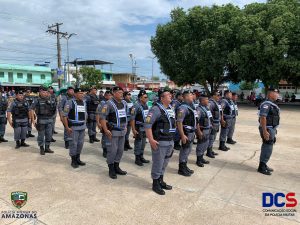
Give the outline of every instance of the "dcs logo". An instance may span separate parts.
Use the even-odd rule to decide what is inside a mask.
[[[290,192],[286,194],[280,192],[273,194],[269,192],[265,192],[263,193],[262,194],[262,207],[271,207],[274,205],[277,207],[282,207],[286,206],[287,207],[296,207],[298,202],[297,203],[297,199],[295,197],[295,193],[291,192]]]

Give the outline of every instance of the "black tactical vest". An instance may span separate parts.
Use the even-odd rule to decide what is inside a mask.
[[[227,103],[225,105],[225,109],[224,107],[223,112],[225,115],[230,115],[228,116],[232,115],[232,111],[231,106],[235,106],[234,105],[230,99],[226,99]]]
[[[6,112],[8,105],[7,100],[3,97],[1,95],[0,100],[0,115],[5,115],[6,113]]]
[[[116,125],[117,123],[117,119],[115,109],[114,111],[110,111],[107,117],[107,121],[112,123]],[[120,102],[120,103],[115,100],[116,99],[111,99],[116,106],[118,110],[125,109],[125,113],[126,111],[126,105],[125,101]],[[120,125],[122,124],[126,124],[127,120],[127,118],[126,117],[122,117],[121,119],[120,117]]]
[[[18,119],[23,119],[28,118],[28,111],[29,113],[28,103],[24,100],[22,101],[14,100],[15,106],[12,110],[12,114],[13,120]]]
[[[180,104],[183,105],[187,105],[185,106],[188,110],[187,113],[182,123],[183,123],[183,126],[190,126],[194,128],[196,125],[195,123],[195,119],[194,106],[191,106],[185,103]]]
[[[85,119],[85,112],[78,112],[77,110],[77,106],[81,106],[85,107],[85,105],[83,101],[76,100],[72,100],[72,107],[69,112],[68,117],[69,125],[72,126],[78,125],[76,126],[84,125]]]
[[[98,96],[94,95],[89,95],[90,97],[90,101],[87,101],[87,112],[90,113],[95,113],[98,106],[100,102]]]
[[[33,96],[24,96],[25,100],[29,105],[30,106],[31,106],[34,100]]]
[[[143,112],[144,110],[148,110],[148,106],[147,104],[143,105],[142,103],[139,103],[140,107],[137,110],[135,118],[135,125],[138,126],[142,125],[145,121],[144,120]]]
[[[199,123],[200,127],[205,128],[209,126],[209,118],[207,114],[204,109],[204,106],[199,106],[201,115],[200,114]]]
[[[272,104],[270,104],[270,109],[266,118],[267,122],[266,126],[270,126],[275,127],[279,125],[280,119],[280,112],[279,108]],[[259,108],[264,104],[262,103]]]
[[[219,121],[220,119],[220,111],[218,103],[214,100],[211,99],[210,101],[212,105],[213,104],[212,112],[213,120],[215,121]]]
[[[43,98],[39,97],[37,100],[36,108],[36,112],[38,119],[49,119],[55,115],[56,111],[56,104],[55,99],[51,98]]]

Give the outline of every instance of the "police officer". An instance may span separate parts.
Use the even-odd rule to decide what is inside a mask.
[[[227,143],[230,144],[234,144],[237,142],[232,139],[234,133],[236,121],[236,117],[238,116],[238,110],[237,101],[238,97],[237,93],[234,93],[233,91],[232,96],[232,101],[234,106],[234,110],[232,112],[232,124],[229,129],[227,137]]]
[[[97,125],[102,134],[101,145],[102,145],[103,153],[103,157],[106,158],[107,156],[107,146],[106,148],[107,137],[104,132],[102,128],[100,120],[100,116],[102,109],[106,102],[110,100],[112,97],[112,92],[107,90],[104,94],[104,99],[101,101],[96,110],[96,117]]]
[[[258,169],[258,173],[259,172],[266,175],[272,175],[273,169],[267,166],[267,164],[272,154],[273,149],[273,145],[274,145],[276,141],[276,137],[277,129],[279,125],[280,117],[280,111],[279,107],[275,103],[279,96],[279,90],[271,88],[268,91],[268,95],[266,100],[260,105],[259,110],[259,124],[260,122],[259,128],[260,134],[263,142],[261,148],[260,161]]]
[[[104,132],[107,137],[106,145],[107,149],[107,162],[109,169],[109,177],[113,179],[117,179],[117,175],[125,175],[128,173],[120,169],[119,164],[122,158],[123,153],[124,149],[125,136],[127,131],[126,129],[127,125],[127,103],[123,99],[123,89],[117,86],[113,88],[113,98],[105,103],[101,111],[100,118],[101,126]]]
[[[70,100],[73,100],[74,98],[74,88],[71,86],[70,85],[67,89],[67,90],[66,94],[62,95],[58,105],[58,110],[60,117],[61,121],[63,121],[63,118],[64,112],[63,112],[65,104]],[[65,126],[64,129],[64,136],[65,148],[68,149],[69,149],[69,141],[71,140],[67,132]]]
[[[180,150],[179,157],[179,167],[178,174],[185,176],[190,176],[195,172],[192,170],[187,167],[188,157],[192,149],[192,145],[195,135],[195,133],[197,125],[197,119],[198,115],[196,109],[194,108],[193,101],[193,93],[188,90],[183,92],[183,102],[178,108],[176,112],[177,126],[181,139],[182,145],[182,149]]]
[[[49,86],[48,89],[48,93],[50,94],[50,98],[52,98],[55,102],[57,107],[58,103],[58,100],[57,100],[55,92],[53,87],[51,86]],[[54,115],[53,118],[53,126],[52,135],[51,142],[55,142],[57,141],[53,138],[53,134],[57,134],[56,130],[55,132],[55,127],[57,114],[57,110],[56,110]]]
[[[198,130],[198,140],[196,150],[197,159],[196,164],[200,167],[204,167],[204,164],[209,164],[209,161],[208,161],[203,158],[204,154],[208,147],[209,143],[209,138],[212,126],[212,115],[210,110],[208,106],[209,104],[209,100],[207,95],[203,94],[200,97],[200,102],[198,107],[197,108],[198,116],[198,121],[199,125]]]
[[[131,109],[133,106],[133,102],[131,100],[131,93],[126,91],[125,91],[123,95],[124,95],[124,99],[126,102],[128,107],[127,108],[127,120],[128,122],[127,127],[127,131],[125,136],[125,140],[124,149],[125,151],[129,150],[133,149],[132,148],[129,143],[129,137],[131,129],[130,123],[131,113]]]
[[[97,95],[97,89],[96,87],[92,87],[90,90],[90,92],[86,97],[87,110],[88,116],[87,125],[89,138],[89,142],[92,143],[96,142],[100,142],[100,140],[96,138],[96,129],[97,125],[96,118],[95,112],[96,114],[96,110],[99,104],[100,103],[99,98]]]
[[[141,90],[138,95],[138,99],[136,103],[134,105],[131,110],[131,119],[130,123],[132,128],[133,137],[135,138],[134,145],[135,163],[139,166],[143,166],[145,162],[146,163],[149,163],[150,161],[145,159],[143,155],[144,155],[144,151],[146,143],[146,135],[144,125],[149,109],[147,104],[148,98],[146,91],[142,90]]]
[[[29,145],[25,143],[26,136],[28,127],[28,121],[30,116],[28,103],[26,102],[24,98],[23,92],[22,90],[18,90],[17,92],[16,90],[16,96],[15,100],[11,103],[7,111],[7,118],[10,125],[10,126],[14,128],[14,140],[16,141],[16,145],[15,148],[17,149],[21,147],[21,146],[26,147],[30,146]]]
[[[172,100],[171,105],[173,108],[175,112],[176,112],[181,103],[182,103],[183,99],[182,93],[180,91],[175,94],[175,98]],[[181,150],[182,148],[182,146],[180,144],[180,135],[178,129],[176,129],[175,137],[174,142],[174,149],[177,150]]]
[[[38,132],[38,134],[37,141],[40,148],[40,153],[41,155],[45,155],[45,153],[53,153],[55,152],[50,149],[50,145],[53,133],[54,126],[54,122],[53,118],[54,118],[56,112],[57,106],[55,99],[51,97],[46,87],[42,86],[41,86],[39,90],[39,96],[32,104],[30,108],[31,116],[31,120]],[[36,118],[35,120],[35,116],[36,114]]]
[[[69,154],[71,158],[71,165],[74,169],[84,165],[85,167],[86,163],[82,162],[80,158],[84,143],[85,129],[86,129],[87,109],[86,104],[84,100],[84,93],[82,89],[76,88],[74,91],[75,95],[75,99],[71,99],[67,101],[64,107],[63,114],[63,123],[68,134],[71,140],[69,142]]]
[[[153,180],[152,190],[160,195],[164,195],[165,191],[162,189],[171,190],[172,186],[166,184],[163,179],[164,174],[170,158],[171,158],[173,153],[174,139],[175,132],[176,128],[175,113],[173,109],[170,104],[172,99],[169,90],[161,90],[158,95],[160,100],[154,104],[150,110],[146,118],[145,128],[147,137],[151,146],[152,152],[152,159],[153,163],[152,165],[151,176]]]
[[[26,92],[24,97],[26,102],[28,103],[29,107],[29,109],[34,101],[34,96],[31,95],[31,88],[28,88],[27,87]],[[34,137],[36,136],[32,134],[32,124],[31,119],[29,119],[28,128],[28,132],[26,136],[27,138],[30,137]]]
[[[6,111],[8,106],[8,101],[6,97],[6,96],[3,95],[3,90],[1,86],[0,89],[0,143],[2,142],[6,142],[9,140],[4,139],[5,132],[7,121],[6,115]]]
[[[220,127],[220,123],[224,123],[222,112],[222,108],[220,104],[219,105],[220,97],[220,92],[218,91],[214,91],[211,98],[209,101],[209,108],[212,114],[212,128],[209,137],[209,144],[207,149],[207,153],[206,155],[211,158],[215,158],[215,155],[218,155],[218,153],[215,153],[212,148],[213,148],[213,144],[216,139],[217,134],[219,131]]]
[[[232,99],[232,95],[231,91],[227,90],[224,92],[224,96],[225,96],[221,101],[221,103],[223,118],[225,122],[222,125],[221,123],[220,141],[219,150],[226,151],[230,150],[230,148],[225,145],[225,142],[229,131],[232,125],[232,121],[234,108],[234,105],[231,99]]]

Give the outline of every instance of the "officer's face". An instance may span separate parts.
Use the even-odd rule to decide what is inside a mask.
[[[17,100],[22,101],[24,99],[24,95],[22,94],[17,94],[16,96]]]
[[[84,93],[82,92],[77,92],[79,93],[75,93],[75,97],[79,100],[83,100],[84,96]]]
[[[97,93],[97,89],[91,89],[90,94],[96,95],[95,94]]]
[[[232,99],[232,93],[227,93],[226,97],[230,99]]]
[[[74,94],[74,90],[72,89],[70,89],[66,92],[70,95],[73,96]]]
[[[145,95],[144,95],[140,97],[140,101],[144,104],[146,104],[148,100],[148,97],[146,93]]]
[[[131,94],[128,94],[124,97],[128,100],[132,99],[131,98]]]
[[[108,101],[109,100],[113,97],[112,96],[111,94],[105,94],[104,98],[105,97]]]
[[[234,95],[233,97],[232,95],[232,100],[235,101],[238,99],[238,95]]]
[[[171,96],[170,92],[164,92],[162,95],[161,100],[163,103],[170,104],[172,100],[172,94]]]
[[[114,94],[114,98],[117,100],[122,100],[123,98],[123,91],[121,90],[117,90],[119,91],[115,91]]]
[[[192,103],[194,99],[194,97],[192,93],[187,93],[189,94],[185,94],[184,97],[184,101],[188,103]]]
[[[217,101],[221,100],[220,99],[220,95],[218,94],[216,95],[214,95],[214,99]]]
[[[208,106],[209,100],[207,97],[203,97],[205,98],[201,98],[201,104],[205,106]]]
[[[279,93],[274,91],[272,91],[272,93],[271,91],[269,95],[272,100],[276,101],[278,99],[279,95]]]
[[[54,90],[52,89],[48,89],[48,92],[51,94],[55,93],[54,92]]]
[[[47,97],[48,96],[48,92],[46,91],[40,91],[40,96],[43,97]]]

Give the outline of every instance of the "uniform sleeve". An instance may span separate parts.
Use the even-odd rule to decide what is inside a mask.
[[[61,98],[58,104],[58,111],[61,112],[63,111],[63,107],[66,101],[66,97],[62,96],[61,97]]]
[[[7,111],[8,112],[12,112],[15,104],[13,101],[9,104]]]
[[[161,115],[159,108],[157,106],[153,106],[149,111],[148,116],[147,114],[146,120],[144,126],[147,130],[147,128],[152,128],[152,126],[155,122]]]
[[[64,107],[63,111],[63,115],[64,117],[68,117],[68,115],[70,111],[72,108],[72,103],[70,99],[69,101],[67,101]]]
[[[137,104],[133,104],[135,105],[131,108],[130,112],[130,116],[131,114],[130,120],[135,120],[136,115],[138,110],[139,110],[139,105]]]
[[[223,98],[223,100],[221,100],[220,104],[222,108],[223,111],[226,106],[226,102]]]
[[[177,110],[176,115],[177,118],[177,122],[181,122],[182,123],[187,113],[187,109],[184,107],[179,107]]]
[[[110,111],[110,108],[108,103],[105,103],[102,108],[99,114],[101,119],[106,120],[107,117]]]
[[[97,107],[95,113],[96,115],[100,115],[101,113],[102,108],[102,104],[100,103]]]
[[[267,116],[270,110],[270,104],[266,103],[265,104],[261,104],[259,113],[259,117],[260,116],[268,117]]]

